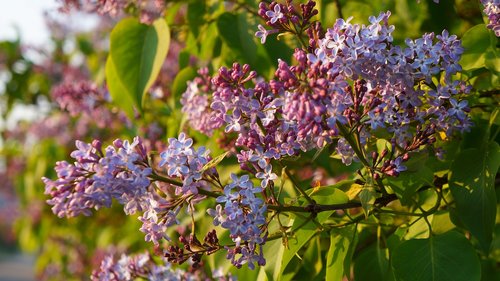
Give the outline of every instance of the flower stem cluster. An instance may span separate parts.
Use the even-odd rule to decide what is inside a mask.
[[[202,255],[205,254],[209,255],[214,253],[220,249],[219,241],[215,230],[212,230],[205,236],[203,244],[198,240],[194,234],[190,234],[189,238],[182,236],[178,239],[180,243],[184,244],[183,250],[180,246],[170,245],[165,252],[165,256],[169,262],[181,264],[185,262],[190,259],[194,268],[200,267],[201,259]]]

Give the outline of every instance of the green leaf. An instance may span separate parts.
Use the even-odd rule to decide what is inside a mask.
[[[392,256],[392,265],[396,280],[403,281],[479,281],[481,276],[481,269],[479,260],[472,246],[466,238],[461,234],[455,231],[451,231],[444,234],[431,237],[427,239],[416,239],[403,242],[400,246],[396,248]]]
[[[427,153],[420,153],[416,154],[412,154],[407,162],[403,163],[408,169],[395,178],[389,178],[386,180],[388,185],[391,186],[403,205],[411,205],[413,202],[412,198],[417,190],[424,185],[433,185],[434,174],[427,163],[428,158],[429,158]]]
[[[333,229],[330,233],[330,246],[327,254],[326,275],[326,280],[330,280],[334,281],[337,280],[342,281],[345,275],[349,276],[350,274],[349,268],[351,256],[349,256],[349,252],[354,247],[351,247],[351,242],[355,240],[356,230],[355,224],[345,228],[339,229]]]
[[[192,1],[188,4],[187,17],[189,28],[189,30],[193,33],[196,38],[199,34],[200,27],[204,24],[205,21],[203,17],[205,15],[206,11],[206,5],[205,1]]]
[[[392,279],[389,261],[386,255],[387,249],[383,248],[380,248],[380,243],[376,243],[376,244],[362,251],[360,255],[354,260],[354,276],[356,281],[388,281]]]
[[[304,247],[317,232],[315,225],[313,223],[309,222],[300,229],[296,231],[294,237],[288,240],[288,248],[284,248],[284,250],[281,261],[281,271],[279,276],[281,276],[286,267],[301,248]],[[303,223],[305,221],[300,218],[296,218],[293,225],[296,227]]]
[[[484,24],[480,24],[473,27],[467,31],[464,35],[462,39],[462,44],[465,50],[460,61],[461,66],[465,70],[471,70],[480,68],[485,66],[485,54],[490,45],[490,35],[488,30]]]
[[[372,186],[365,185],[359,194],[359,198],[364,212],[365,216],[368,216],[369,212],[373,206],[373,203],[374,205],[376,199],[377,193],[374,187]]]
[[[313,222],[309,222],[304,225],[305,219],[298,216],[293,222],[292,230],[302,225],[302,227],[296,231],[294,237],[288,240],[288,247],[284,251],[283,258],[281,262],[281,275],[294,256],[300,251],[318,231],[317,227]],[[340,204],[348,202],[348,198],[346,194],[338,188],[351,181],[343,181],[333,185],[315,188],[311,191],[307,191],[310,196],[319,204]],[[326,211],[318,214],[316,219],[319,223],[323,223],[334,211]],[[306,201],[304,204],[308,204]]]
[[[224,43],[234,52],[243,59],[243,62],[248,63],[252,65],[256,63],[257,53],[257,48],[253,39],[253,36],[248,33],[249,28],[246,19],[245,14],[234,14],[227,12],[220,15],[217,20],[217,29]]]
[[[336,204],[340,204],[347,203],[349,200],[348,196],[341,190],[338,188],[340,188],[347,184],[352,184],[352,181],[342,181],[336,184],[328,186],[322,186],[312,189],[312,192],[308,195],[319,204],[329,204],[327,205]],[[326,211],[318,214],[317,219],[319,223],[323,223],[335,211]]]
[[[134,102],[131,96],[127,94],[127,90],[125,86],[119,78],[117,72],[116,74],[116,69],[112,60],[109,55],[105,67],[105,72],[108,88],[113,99],[115,104],[119,106],[133,121],[134,117]]]
[[[485,67],[490,70],[496,73],[496,74],[500,74],[500,53],[498,49],[499,48],[489,48],[486,53],[485,56]]]
[[[203,42],[200,47],[199,55],[202,60],[210,60],[216,57],[220,54],[222,41],[218,35],[218,32],[216,23],[210,23],[206,29],[200,37],[202,37],[199,41]]]
[[[323,256],[321,253],[321,239],[319,235],[318,235],[310,241],[306,250],[304,254],[301,263],[305,266],[301,266],[311,278],[318,276],[322,271],[324,262],[322,258]],[[301,268],[299,267],[294,267],[295,273]],[[292,264],[288,269],[293,266]]]
[[[214,158],[206,164],[203,167],[200,172],[203,173],[203,172],[216,166],[231,152],[227,151],[226,152]]]
[[[187,82],[194,79],[196,77],[197,73],[195,69],[189,66],[178,72],[173,82],[172,89],[172,94],[174,98],[176,103],[180,103],[181,95],[186,91],[187,87]]]
[[[127,18],[120,21],[115,27],[111,33],[110,40],[110,52],[107,60],[106,69],[106,75],[110,93],[114,101],[129,114],[133,112],[132,105],[136,107],[138,110],[142,110],[142,106],[144,95],[156,78],[165,59],[168,51],[170,40],[170,32],[165,20],[161,19],[156,20],[152,25],[141,24],[137,19],[131,18]],[[121,99],[127,99],[123,103]]]
[[[267,242],[264,246],[264,253],[267,253],[266,260],[266,264],[263,268],[268,280],[279,280],[279,276],[282,272],[282,265],[281,261],[284,254],[284,247],[281,240],[276,240]]]
[[[471,234],[477,238],[482,248],[486,253],[489,251],[495,222],[497,202],[494,183],[496,174],[500,164],[500,146],[495,142],[491,142],[485,147],[467,149],[461,152],[452,164],[449,182],[451,191],[456,203],[456,210],[460,220],[471,233]]]

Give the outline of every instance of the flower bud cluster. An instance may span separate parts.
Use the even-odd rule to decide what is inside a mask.
[[[208,214],[214,217],[214,225],[219,225],[229,230],[231,239],[236,243],[235,247],[225,247],[228,251],[227,258],[231,260],[232,264],[240,268],[243,264],[248,263],[249,268],[254,269],[254,261],[259,265],[264,265],[265,261],[262,250],[262,246],[265,242],[265,238],[262,237],[262,231],[260,227],[266,223],[265,213],[267,208],[262,199],[258,198],[255,194],[264,191],[259,187],[255,187],[247,174],[239,177],[231,173],[232,182],[224,187],[224,194],[216,199],[217,203],[221,203],[225,206],[218,204],[215,209],[208,209]],[[257,247],[260,248],[257,254]]]
[[[118,139],[103,151],[101,142],[96,140],[91,143],[85,143],[81,141],[76,142],[77,149],[70,154],[76,161],[72,164],[62,161],[57,162],[55,169],[58,178],[54,181],[44,177],[45,193],[53,197],[46,202],[53,206],[52,211],[60,217],[73,217],[82,214],[87,216],[91,214],[91,209],[98,209],[102,207],[110,207],[113,197],[124,206],[125,213],[130,214],[148,209],[150,194],[148,190],[150,183],[148,176],[152,173],[152,169],[148,166],[146,150],[137,136],[132,143]]]
[[[182,264],[190,259],[192,267],[197,268],[202,265],[201,257],[205,254],[209,255],[214,253],[220,249],[219,241],[215,230],[212,230],[205,235],[203,245],[192,232],[189,238],[182,236],[179,237],[179,242],[185,245],[182,248],[176,245],[170,245],[167,249],[164,254],[167,259],[167,261]]]
[[[280,4],[276,2],[272,2],[268,5],[263,2],[260,3],[258,12],[261,17],[266,20],[266,24],[272,28],[271,30],[267,30],[261,25],[258,26],[259,30],[255,33],[256,37],[260,38],[262,44],[264,44],[268,35],[280,32],[286,32],[297,33],[298,30],[304,30],[308,28],[311,23],[311,18],[318,14],[318,10],[314,8],[316,4],[314,1],[310,0],[305,4],[301,4],[299,10],[293,5],[291,0],[287,0],[285,4]]]

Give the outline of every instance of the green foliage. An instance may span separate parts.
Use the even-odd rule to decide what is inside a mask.
[[[455,231],[451,231],[444,234],[433,236],[427,239],[416,239],[403,242],[394,252],[391,261],[396,280],[409,281],[435,280],[444,281],[469,281],[480,280],[481,274],[479,260],[473,248],[467,239],[461,234]]]
[[[134,119],[134,108],[141,111],[144,97],[146,92],[155,80],[158,74],[167,54],[170,42],[170,32],[165,20],[161,19],[156,20],[151,26],[142,24],[136,19],[132,18],[128,18],[122,20],[112,31],[110,37],[110,51],[106,65],[106,76],[109,89],[114,102],[120,106],[128,115],[132,119]]]
[[[456,211],[461,223],[478,239],[482,249],[487,253],[490,249],[497,211],[497,199],[495,191],[495,176],[500,165],[500,148],[497,142],[491,142],[486,139],[475,148],[465,149],[458,154],[452,165],[449,182],[450,182],[450,189],[456,202]]]
[[[355,248],[356,227],[352,225],[345,228],[337,229],[333,229],[330,233],[330,246],[326,258],[327,258],[326,269],[326,280],[338,281],[342,281],[344,276],[350,274],[350,262],[354,248]]]
[[[485,67],[485,58],[488,50],[493,47],[493,52],[495,49],[495,45],[491,46],[493,41],[490,37],[490,33],[485,24],[480,24],[475,26],[466,32],[463,37],[462,42],[463,46],[466,50],[465,54],[463,55],[461,60],[461,64],[464,70],[471,70],[480,68]]]
[[[388,257],[387,255],[389,250],[385,248],[381,248],[379,243],[377,243],[369,247],[359,254],[359,256],[354,259],[354,275],[356,280],[363,281],[367,281],[371,280],[376,281],[388,281],[393,280],[390,266]]]

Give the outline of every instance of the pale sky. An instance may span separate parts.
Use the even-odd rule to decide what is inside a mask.
[[[16,39],[18,35],[24,44],[47,47],[49,40],[49,33],[46,27],[43,15],[44,11],[48,11],[57,16],[57,9],[58,5],[56,0],[0,0],[0,40],[9,40]],[[18,106],[14,108],[13,118],[10,120],[14,124],[16,119],[32,119],[37,116],[35,109]],[[6,121],[0,119],[0,130]],[[3,86],[0,78],[0,89]],[[0,144],[1,147],[1,139]]]
[[[0,40],[9,39],[15,39],[17,35],[15,27],[19,28],[21,38],[23,42],[30,44],[40,45],[47,41],[49,35],[44,23],[43,12],[46,11],[56,12],[58,5],[56,0],[0,0]]]

